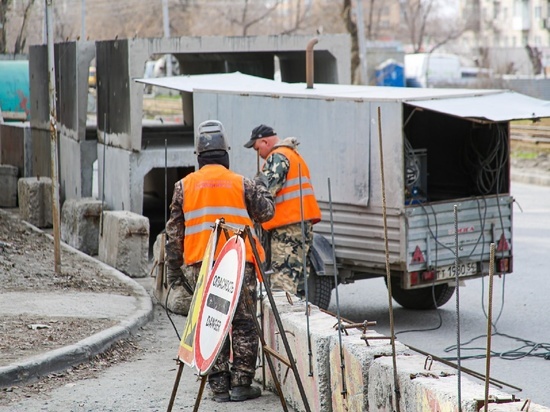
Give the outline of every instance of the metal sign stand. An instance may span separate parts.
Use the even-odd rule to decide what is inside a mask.
[[[218,225],[224,232],[226,239],[229,239],[229,231],[233,232],[237,235],[242,237],[250,246],[255,260],[254,264],[259,281],[265,285],[265,291],[271,305],[275,320],[288,357],[285,357],[268,346],[264,338],[263,330],[256,316],[256,308],[254,308],[252,297],[246,287],[241,290],[244,294],[245,302],[249,311],[254,314],[253,318],[260,341],[262,349],[271,372],[275,387],[280,399],[282,408],[286,412],[288,409],[276,372],[272,357],[274,357],[292,370],[306,411],[311,412],[305,392],[288,340],[271,291],[269,283],[262,268],[257,262],[261,262],[250,228],[246,225],[244,229],[233,227],[222,222]],[[183,369],[184,363],[178,359],[178,369],[167,411],[171,412],[172,410]],[[198,411],[206,382],[206,376],[202,376],[199,390],[193,411]]]

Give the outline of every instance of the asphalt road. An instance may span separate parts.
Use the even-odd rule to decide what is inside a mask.
[[[503,390],[520,398],[550,407],[550,393],[548,389],[550,373],[550,359],[531,356],[520,357],[533,349],[533,345],[524,346],[524,342],[510,337],[531,341],[533,344],[546,343],[546,349],[534,350],[535,355],[550,354],[550,313],[548,309],[550,290],[550,272],[546,263],[550,256],[550,187],[544,187],[513,183],[512,193],[518,203],[514,207],[514,273],[501,278],[494,277],[493,300],[493,321],[499,334],[492,337],[492,349],[497,352],[517,350],[515,361],[492,356],[490,364],[490,377],[518,387],[522,392],[504,386]],[[397,339],[403,343],[441,357],[456,357],[456,350],[446,351],[457,343],[456,300],[454,295],[449,302],[437,311],[416,311],[406,310],[394,303],[394,317]],[[459,293],[461,358],[485,354],[487,325],[486,319],[488,279],[476,279],[465,282]],[[369,320],[378,322],[374,329],[389,336],[388,294],[383,279],[361,280],[352,285],[343,285],[338,288],[342,316],[355,321]],[[485,374],[487,361],[483,359],[461,360],[461,366]],[[334,293],[329,310],[336,311]],[[481,380],[469,377],[463,373],[463,377],[484,384]],[[479,336],[484,336],[469,344],[465,343]],[[404,331],[424,330],[404,333]]]

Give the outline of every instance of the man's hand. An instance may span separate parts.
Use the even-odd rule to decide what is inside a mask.
[[[167,267],[167,277],[169,285],[173,286],[177,285],[181,285],[190,295],[193,295],[194,291],[193,287],[189,283],[182,272],[181,268],[174,269]]]
[[[176,269],[168,267],[167,270],[167,279],[169,284],[175,283],[176,284],[181,284],[181,283],[183,279],[183,273],[181,269],[182,268],[176,268]]]
[[[268,182],[267,178],[262,172],[258,172],[253,179],[256,184],[265,188],[269,187],[268,186]]]

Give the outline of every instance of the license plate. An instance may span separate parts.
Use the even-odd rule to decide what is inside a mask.
[[[472,275],[477,273],[477,263],[473,262],[467,262],[469,263],[459,264],[458,267],[458,273],[459,277],[465,276]],[[437,273],[437,279],[448,279],[456,277],[456,265],[448,265],[450,266],[442,267],[438,268]]]

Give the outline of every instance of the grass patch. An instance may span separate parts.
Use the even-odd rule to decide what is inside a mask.
[[[512,151],[511,154],[512,157],[518,159],[535,159],[540,155],[536,152],[532,151],[523,151],[519,150],[521,151]]]

